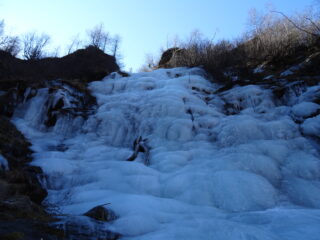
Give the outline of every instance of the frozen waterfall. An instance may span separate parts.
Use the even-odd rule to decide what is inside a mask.
[[[32,164],[41,167],[47,176],[42,181],[49,193],[46,203],[50,211],[65,216],[61,222],[73,219],[90,227],[95,224],[89,218],[81,215],[94,207],[104,204],[118,216],[116,220],[100,224],[100,228],[121,234],[121,239],[152,240],[176,239],[187,240],[213,239],[218,240],[283,240],[320,239],[320,163],[318,145],[308,135],[320,133],[320,117],[312,117],[304,121],[304,117],[319,110],[320,106],[310,100],[311,91],[320,91],[320,86],[309,88],[299,96],[291,96],[287,104],[276,103],[271,90],[260,86],[236,86],[224,92],[217,92],[219,86],[209,82],[200,68],[177,68],[173,69],[161,69],[148,73],[137,73],[125,78],[113,73],[101,81],[92,82],[89,87],[92,93],[97,99],[97,108],[87,119],[80,116],[71,117],[67,114],[58,118],[54,126],[48,127],[44,125],[48,103],[55,105],[58,100],[49,99],[48,89],[40,89],[35,97],[28,100],[17,109],[13,121],[31,142],[34,153]],[[133,151],[133,142],[139,137],[144,138],[149,148],[149,165],[144,164],[146,153],[140,152],[134,161],[126,161]],[[73,107],[72,97],[60,92],[65,108]]]

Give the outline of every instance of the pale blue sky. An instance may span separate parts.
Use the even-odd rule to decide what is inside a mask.
[[[118,34],[122,38],[121,49],[126,70],[132,69],[137,70],[145,61],[146,54],[158,54],[160,47],[166,47],[168,40],[172,39],[177,35],[183,38],[187,37],[193,30],[197,29],[210,39],[216,34],[215,39],[225,38],[230,39],[237,37],[245,30],[249,10],[253,8],[264,10],[270,3],[275,8],[288,14],[299,11],[312,4],[314,0],[218,0],[112,0],[11,0],[0,0],[0,18],[5,20],[7,30],[15,34],[20,34],[34,30],[48,33],[52,38],[52,45],[59,45],[64,46],[69,43],[71,38],[79,33],[84,37],[87,30],[100,23],[104,24],[107,31],[113,34]]]

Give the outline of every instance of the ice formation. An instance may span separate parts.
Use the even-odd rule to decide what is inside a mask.
[[[9,169],[8,163],[7,159],[5,159],[0,153],[0,169],[6,170]]]
[[[85,120],[81,116],[75,117],[65,116],[58,119],[56,125],[50,128],[44,127],[46,104],[48,100],[48,89],[42,89],[32,98],[19,107],[15,114],[13,121],[32,143],[34,152],[32,164],[40,166],[47,176],[43,181],[49,192],[46,202],[51,210],[79,219],[88,218],[81,215],[93,207],[108,203],[108,208],[114,211],[118,217],[115,221],[105,224],[105,229],[122,234],[122,239],[157,240],[169,239],[266,240],[320,239],[320,163],[317,145],[305,135],[320,135],[320,118],[315,116],[304,120],[305,116],[315,113],[320,106],[311,102],[317,88],[310,88],[298,97],[290,98],[287,104],[276,104],[271,90],[258,86],[237,86],[225,92],[215,93],[219,86],[208,81],[201,69],[176,68],[172,69],[161,69],[148,73],[138,73],[124,78],[115,73],[102,80],[90,83],[90,89],[97,99],[98,105],[96,111]],[[150,164],[145,164],[145,153],[140,153],[133,162],[125,161],[133,152],[132,143],[140,136],[146,140],[150,150]],[[295,122],[296,118],[302,121],[301,126]],[[70,100],[66,107],[72,105]]]

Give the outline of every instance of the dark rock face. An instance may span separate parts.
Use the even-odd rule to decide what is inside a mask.
[[[41,203],[47,195],[47,191],[43,188],[39,182],[37,177],[42,175],[42,171],[39,167],[29,166],[25,166],[24,168],[17,170],[13,170],[5,171],[3,175],[3,180],[5,180],[8,186],[9,190],[6,194],[14,196],[17,195],[28,196],[33,202],[37,204],[41,204]]]
[[[96,103],[96,99],[92,96],[85,86],[78,82],[73,82],[71,85],[69,82],[56,80],[58,81],[51,81],[48,85],[48,98],[44,105],[45,112],[46,118],[44,123],[46,127],[54,127],[57,121],[60,117],[67,116],[71,118],[81,117],[82,119],[86,119],[88,115],[94,111]]]
[[[61,57],[61,61],[59,71],[63,69],[61,73],[62,76],[59,78],[72,79],[84,79],[88,81],[99,80],[112,72],[119,71],[119,67],[116,63],[115,58],[102,52],[102,51],[94,47],[87,47],[89,48],[79,50],[73,53],[62,58]]]
[[[10,221],[4,221],[0,220],[0,240],[37,240],[43,239],[48,240],[60,240],[65,239],[62,231],[48,227],[34,220],[17,219]],[[10,229],[13,231],[8,231]]]
[[[8,160],[10,169],[20,169],[24,167],[24,164],[31,161],[31,155],[32,151],[29,148],[31,145],[9,120],[9,119],[0,115],[0,153]]]
[[[34,239],[38,238],[55,239],[59,239],[55,236],[59,231],[50,228],[47,224],[53,220],[45,211],[41,203],[47,195],[47,191],[40,184],[39,179],[42,175],[42,171],[39,167],[29,166],[26,164],[31,161],[31,155],[32,151],[29,148],[30,144],[25,138],[6,117],[0,116],[0,154],[8,160],[9,170],[0,169],[0,239]]]
[[[18,59],[5,52],[0,51],[0,115],[11,117],[16,106],[27,98],[34,97],[37,88],[50,87],[50,80],[58,80],[67,84],[88,95],[90,95],[86,87],[88,82],[101,79],[112,72],[119,71],[119,67],[116,63],[115,58],[102,52],[102,51],[94,47],[87,47],[86,49],[82,49],[61,58],[46,58],[38,60],[24,60]]]
[[[37,218],[45,218],[46,214],[43,208],[40,206],[31,201],[30,198],[24,195],[17,195],[9,197],[8,198],[0,202],[1,218],[3,219],[12,220],[18,218],[30,218],[28,217]]]

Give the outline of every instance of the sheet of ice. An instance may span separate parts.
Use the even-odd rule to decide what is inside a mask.
[[[320,209],[297,209],[286,207],[288,208],[275,208],[262,212],[253,212],[242,214],[235,214],[231,216],[231,219],[238,222],[242,224],[253,224],[259,226],[261,230],[273,232],[277,232],[277,237],[283,240],[300,239],[317,240],[319,237],[319,227]]]
[[[264,80],[266,80],[270,79],[274,77],[274,75],[269,75],[265,77],[264,76]]]
[[[319,156],[316,146],[301,135],[299,126],[291,118],[292,106],[276,106],[271,90],[252,85],[241,87],[237,86],[225,92],[213,94],[218,87],[207,80],[201,69],[178,68],[174,69],[161,69],[148,73],[137,73],[125,78],[114,73],[102,80],[90,84],[91,91],[97,97],[98,109],[86,121],[67,117],[59,119],[55,127],[47,129],[43,126],[45,111],[44,105],[48,98],[48,91],[44,89],[18,109],[13,121],[33,144],[34,156],[33,164],[43,168],[47,178],[43,181],[49,192],[46,202],[51,209],[75,218],[95,206],[108,203],[107,207],[113,210],[119,218],[105,227],[110,230],[121,233],[124,239],[209,239],[228,240],[277,239],[281,240],[312,239],[320,235],[320,222],[319,211],[320,193],[319,181],[320,177]],[[144,165],[148,153],[139,153],[134,162],[125,161],[133,152],[132,146],[135,139],[140,136],[145,139],[150,149],[150,165]],[[301,127],[306,131],[315,132],[310,118]],[[303,102],[296,97],[295,102]]]
[[[257,67],[253,70],[253,73],[257,74],[255,73],[260,73],[264,72],[264,67],[265,66],[261,65]]]
[[[293,74],[294,72],[289,69],[285,71],[280,74],[281,77],[285,77]]]
[[[8,162],[6,158],[4,158],[0,153],[0,169],[7,170],[9,169]]]

